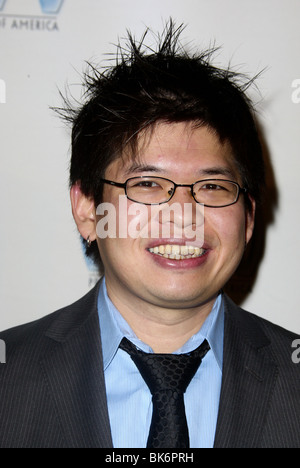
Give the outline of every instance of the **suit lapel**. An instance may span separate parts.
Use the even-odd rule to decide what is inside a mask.
[[[215,441],[215,447],[247,448],[258,447],[261,433],[269,405],[277,374],[277,367],[272,358],[270,350],[270,343],[263,333],[253,316],[241,310],[225,297],[225,317],[224,344],[223,377],[220,400],[219,413]]]
[[[98,288],[95,289],[72,307],[66,308],[57,321],[51,327],[47,333],[50,348],[41,364],[47,379],[56,410],[56,414],[58,418],[65,437],[64,445],[68,447],[112,447],[112,441],[107,406],[103,368],[101,343],[98,316],[96,303]]]

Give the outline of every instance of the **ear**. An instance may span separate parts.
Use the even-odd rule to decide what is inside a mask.
[[[252,236],[254,229],[255,220],[256,204],[254,199],[250,196],[248,196],[251,206],[251,208],[246,207],[246,222],[245,235],[245,239],[246,245],[248,244],[252,237]]]
[[[72,213],[78,229],[81,235],[85,239],[90,239],[90,241],[94,241],[96,238],[96,217],[94,201],[92,198],[88,197],[82,193],[81,188],[79,183],[75,183],[71,188],[70,193],[71,204],[72,208]]]

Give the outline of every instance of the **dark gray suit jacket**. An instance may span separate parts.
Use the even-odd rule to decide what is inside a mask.
[[[91,292],[74,304],[39,320],[1,333],[0,338],[6,342],[6,364],[0,364],[0,447],[52,448],[93,447],[112,448],[112,443],[106,398],[97,307],[98,284]],[[294,364],[291,358],[292,352],[291,343],[297,336],[240,309],[225,296],[225,321],[223,378],[215,442],[215,447],[270,447],[300,447],[300,365]]]

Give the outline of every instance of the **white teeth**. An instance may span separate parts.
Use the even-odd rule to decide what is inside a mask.
[[[198,257],[202,255],[206,251],[202,248],[191,246],[183,245],[173,245],[167,244],[165,245],[159,245],[149,249],[150,252],[164,257],[165,258],[175,259],[178,260]]]
[[[188,249],[190,254],[193,254],[194,252],[194,247],[193,246],[189,246]]]
[[[164,253],[168,255],[172,254],[172,249],[171,245],[166,245],[165,247],[165,251]]]
[[[163,255],[165,253],[165,249],[163,245],[161,245],[158,247],[159,253]]]
[[[180,246],[178,245],[173,245],[171,246],[172,250],[172,254],[179,255],[180,253]]]

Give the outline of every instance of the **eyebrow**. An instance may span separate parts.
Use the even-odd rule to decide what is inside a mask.
[[[163,173],[165,172],[164,169],[160,168],[161,167],[151,165],[134,162],[125,170],[125,176],[129,176],[129,175],[141,172],[150,172]]]
[[[197,177],[208,176],[223,176],[231,178],[237,177],[235,173],[231,168],[224,166],[212,166],[214,167],[203,168],[196,172]],[[155,173],[166,174],[166,170],[158,166],[151,165],[134,162],[127,168],[125,172],[125,176],[127,176],[138,173],[143,172],[150,172]]]
[[[231,168],[223,166],[216,166],[218,167],[214,167],[202,169],[198,172],[202,175],[209,176],[218,176],[222,175],[223,176],[233,178],[231,177],[236,177],[236,175],[234,171]]]

